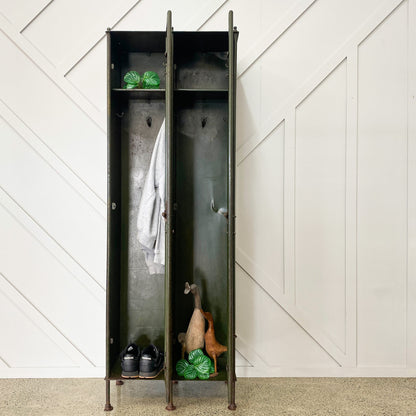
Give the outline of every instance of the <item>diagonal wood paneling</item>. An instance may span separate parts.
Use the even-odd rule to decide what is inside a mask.
[[[310,333],[295,322],[290,314],[285,311],[279,302],[269,295],[269,291],[262,287],[241,268],[237,267],[236,275],[237,289],[237,311],[236,322],[238,330],[237,347],[257,369],[283,366],[300,367],[318,366],[333,367],[338,366],[337,362],[330,356],[325,349],[311,337]]]
[[[284,265],[283,256],[270,256],[270,252],[263,247],[273,247],[274,252],[283,253],[283,233],[284,227],[283,216],[270,214],[283,211],[284,200],[283,196],[284,176],[284,149],[285,125],[283,122],[276,131],[268,137],[248,159],[245,164],[239,166],[238,170],[237,195],[237,205],[239,210],[236,222],[238,239],[237,257],[239,262],[252,277],[262,275],[265,280],[278,291],[284,291]]]
[[[12,2],[5,0],[0,0],[0,12],[18,31],[22,31],[26,26],[30,22],[46,9],[46,7],[54,0],[32,0],[28,2],[24,0],[16,0]]]
[[[0,119],[0,129],[2,137],[2,152],[0,152],[0,186],[51,238],[60,244],[71,257],[75,259],[89,275],[103,286],[105,281],[105,220],[82,198],[48,165],[39,156],[33,149],[6,124]],[[36,181],[32,181],[34,172],[36,172]]]
[[[401,2],[401,0],[386,0],[352,33],[350,32],[348,37],[319,67],[315,72],[311,75],[289,96],[279,100],[279,105],[273,107],[275,108],[261,126],[259,131],[254,136],[249,138],[237,151],[237,163],[239,164],[280,124],[285,117],[286,112],[297,105],[306,96],[314,89],[316,85],[320,82],[343,60],[348,56],[349,52],[353,49],[393,11]]]
[[[2,359],[3,374],[8,377],[32,375],[30,362],[38,363],[36,372],[38,376],[54,375],[53,367],[65,368],[64,375],[98,375],[94,368],[102,369],[103,361],[102,337],[104,316],[103,287],[104,250],[97,250],[101,242],[105,243],[105,187],[94,181],[94,175],[105,183],[105,172],[97,168],[97,163],[105,162],[105,158],[97,157],[97,151],[105,150],[105,141],[102,132],[105,120],[105,112],[100,115],[86,91],[78,91],[64,75],[66,65],[72,68],[77,62],[76,56],[84,56],[96,43],[97,28],[100,29],[98,39],[102,38],[105,27],[133,24],[137,31],[137,18],[134,14],[134,2],[124,15],[118,7],[106,14],[113,24],[102,24],[102,19],[95,17],[96,25],[86,36],[82,34],[82,43],[74,46],[71,53],[65,52],[65,58],[58,70],[51,64],[53,58],[44,51],[40,52],[28,36],[34,27],[64,2],[56,1],[31,12],[28,8],[20,14],[28,16],[17,25],[0,15],[0,28],[2,32],[3,51],[14,63],[14,67],[3,68],[4,80],[17,76],[16,69],[32,81],[27,85],[33,90],[13,89],[9,83],[2,90],[0,105],[2,136],[0,153],[4,155],[0,199],[1,203],[2,243],[12,239],[13,244],[2,245],[2,270],[9,276],[0,289],[1,293],[6,294],[34,320],[34,328],[40,328],[46,343],[42,346],[46,354],[53,354],[53,342],[57,347],[55,355],[58,361],[41,362],[34,356],[27,355],[27,362],[18,364]],[[225,1],[211,1],[195,12],[186,2],[182,2],[184,27],[199,28]],[[74,311],[68,302],[73,296],[88,309],[88,319],[84,317],[82,308]],[[21,250],[29,254],[25,262],[13,267]],[[45,285],[56,297],[43,298],[41,291]],[[242,355],[238,354],[239,365],[247,367],[252,366]],[[66,352],[77,368],[63,358]],[[89,244],[84,237],[96,239],[95,243]],[[81,124],[79,118],[80,111],[86,116]],[[147,2],[155,15],[154,3]],[[39,103],[54,103],[49,108]],[[81,236],[75,237],[77,231],[84,230]],[[94,257],[99,268],[94,270]],[[81,248],[77,254],[76,244]],[[105,72],[105,65],[99,67]],[[93,141],[100,137],[100,143]],[[80,128],[78,135],[74,129]],[[31,280],[26,280],[30,273]]]
[[[0,32],[0,45],[4,54],[8,56],[13,65],[2,66],[0,73],[2,77],[2,101],[45,143],[62,160],[96,193],[104,201],[106,193],[106,158],[105,135],[80,108],[74,105],[71,99],[59,89],[54,87],[56,85],[32,61],[5,36]],[[22,87],[18,87],[8,81],[17,77],[32,80]]]
[[[106,120],[105,115],[101,114],[94,105],[93,105],[77,90],[68,82],[66,81],[64,76],[58,72],[48,59],[44,56],[26,39],[20,33],[18,29],[17,29],[0,14],[0,29],[9,39],[14,45],[14,47],[22,51],[30,61],[32,61],[50,80],[54,84],[53,88],[57,88],[63,92],[72,102],[72,105],[82,110],[86,116],[92,120],[102,132],[105,132]]]
[[[358,46],[358,159],[357,220],[357,312],[358,321],[357,335],[357,360],[359,365],[379,366],[383,365],[406,366],[406,311],[408,206],[407,183],[408,134],[407,95],[408,51],[407,40],[408,4],[406,0]],[[378,68],[379,76],[374,77],[374,67]]]
[[[239,60],[238,65],[238,77],[242,76],[284,33],[288,29],[311,7],[316,0],[297,0],[287,11],[283,16],[278,16],[275,23],[261,36],[254,42],[250,49],[242,51],[242,56]]]
[[[105,34],[103,33],[101,21],[105,21],[112,22],[112,27],[114,27],[139,4],[141,0],[129,0],[123,2],[121,9],[120,6],[120,2],[117,2],[115,7],[110,10],[104,19],[97,20],[97,23],[90,27],[88,33],[83,35],[82,38],[76,38],[77,42],[73,45],[71,41],[71,49],[65,53],[63,57],[59,62],[57,66],[60,73],[66,76],[71,70],[84,56],[88,54],[97,43],[104,38]]]
[[[346,238],[345,233],[346,211],[346,78],[346,61],[344,61],[309,95],[296,107],[295,166],[295,277],[295,305],[313,318],[337,347],[345,354],[345,337],[347,320],[346,311],[347,298],[345,293],[346,279]]]
[[[172,8],[176,30],[225,30],[228,9],[233,9],[240,33],[238,57],[238,175],[237,294],[237,350],[238,375],[266,376],[287,375],[413,375],[416,359],[411,347],[416,333],[412,305],[416,303],[412,250],[416,241],[414,229],[414,168],[415,130],[411,115],[415,105],[415,55],[412,48],[416,25],[415,0],[379,0],[333,2],[329,0],[260,0],[255,4],[233,0],[211,0],[196,8],[192,0],[125,0],[116,6],[111,0],[86,2],[64,0],[23,2],[0,2],[0,45],[9,65],[1,69],[0,124],[0,223],[2,231],[0,258],[0,295],[13,305],[22,320],[52,355],[58,371],[32,358],[37,370],[30,369],[30,360],[20,368],[7,352],[0,351],[0,376],[101,376],[103,371],[105,214],[105,29],[109,26],[118,30],[164,30],[167,9]],[[407,45],[406,76],[406,94],[407,134],[407,260],[408,274],[396,302],[395,328],[406,333],[393,348],[386,339],[376,368],[357,368],[356,348],[364,338],[356,330],[364,314],[356,314],[357,260],[357,205],[362,211],[364,198],[357,198],[357,154],[363,157],[357,144],[358,126],[366,121],[372,138],[370,118],[357,112],[357,101],[365,90],[360,83],[358,46],[374,31],[383,39],[382,22],[395,11],[407,9],[403,24],[392,23],[392,38],[406,31],[402,45]],[[344,149],[330,130],[340,111],[337,102],[343,103]],[[68,302],[68,294],[75,296],[87,312],[87,322]],[[328,156],[315,157],[311,140],[324,141]],[[366,62],[375,77],[389,72],[388,63],[378,72],[375,57]],[[386,319],[367,332],[369,346],[377,341],[377,328],[385,328]],[[342,184],[345,206],[335,208],[335,190]],[[319,250],[324,256],[337,247],[337,256],[320,259],[307,251]],[[344,280],[330,277],[341,275],[328,267],[330,263],[345,271]],[[331,79],[339,73],[341,64],[345,82],[332,84]],[[328,194],[314,199],[312,189],[321,192],[320,181]],[[369,363],[361,347],[358,361],[362,366]],[[397,77],[386,78],[387,90],[394,87]],[[390,299],[397,291],[385,289],[384,299]],[[314,101],[326,89],[328,94],[319,102]],[[331,315],[331,310],[342,303],[340,292],[345,304]],[[22,84],[9,82],[16,79],[31,80]],[[343,153],[336,164],[330,156]],[[57,297],[44,297],[45,288]],[[358,301],[359,312],[368,296]],[[404,179],[397,182],[396,190],[403,186]],[[403,235],[396,246],[403,247]]]
[[[67,59],[74,59],[75,62],[93,46],[97,35],[103,36],[105,31],[102,26],[105,21],[108,26],[114,23],[128,12],[140,0],[121,0],[115,3],[110,0],[91,0],[87,2],[80,0],[54,0],[45,11],[41,14],[21,33],[27,39],[49,59],[59,72],[64,74],[69,68],[64,64]],[[78,25],[72,25],[75,18]],[[45,26],[50,32],[44,31]],[[53,38],[49,33],[54,33]],[[94,19],[89,18],[94,15]]]
[[[0,348],[0,353],[5,357],[2,361],[7,362],[7,368],[23,368],[32,367],[33,369],[45,367],[76,367],[76,365],[61,348],[56,345],[44,331],[34,324],[32,319],[30,318],[17,307],[15,301],[12,302],[5,294],[2,286],[2,292],[0,292],[0,323],[4,339]],[[13,316],[19,324],[18,328],[10,317]],[[27,354],[28,344],[28,340],[30,340],[31,351]],[[21,336],[25,333],[25,337]]]
[[[264,137],[269,140],[279,129],[283,120],[285,124],[285,181],[290,178],[285,187],[285,259],[285,292],[289,297],[287,301],[279,288],[262,268],[265,264],[256,253],[267,245],[261,246],[254,244],[255,237],[251,237],[254,250],[247,252],[241,249],[241,242],[237,247],[237,261],[249,269],[253,278],[263,286],[280,305],[326,349],[342,365],[355,365],[356,359],[356,273],[356,230],[356,149],[357,119],[356,115],[357,95],[357,45],[384,21],[402,2],[396,1],[383,3],[324,64],[317,73],[322,73],[319,77],[312,77],[293,96],[293,101],[288,100],[275,120],[275,124]],[[338,67],[339,62],[348,58],[348,84],[344,84],[335,94],[348,92],[348,96],[340,99],[342,113],[347,116],[339,133],[344,136],[343,153],[340,166],[344,184],[344,200],[340,209],[345,211],[345,218],[339,223],[341,231],[332,234],[346,244],[340,251],[341,283],[334,282],[332,273],[326,275],[330,280],[322,288],[323,298],[320,302],[314,294],[305,292],[304,300],[320,307],[331,301],[335,301],[332,307],[336,312],[341,305],[340,324],[336,323],[324,333],[318,328],[326,321],[325,314],[311,319],[311,314],[301,312],[300,304],[294,307],[288,304],[298,289],[293,283],[298,267],[291,266],[296,254],[292,250],[296,240],[304,242],[307,235],[293,239],[294,221],[291,214],[295,206],[291,201],[296,201],[291,189],[297,175],[289,178],[295,166],[307,166],[309,157],[313,161],[313,152],[305,152],[306,159],[300,162],[296,157],[294,137],[298,136],[299,130],[293,123],[293,111],[322,81]],[[239,166],[240,192],[248,202],[257,200],[247,187],[257,171],[250,168],[252,154],[261,158],[262,139],[256,136],[256,141],[248,152],[246,144],[240,148],[238,158]],[[334,122],[328,111],[320,122],[316,110],[310,121],[306,125],[306,137],[313,138],[312,132],[316,125],[326,128]],[[301,203],[308,213],[314,202],[311,196]],[[306,282],[310,282],[308,269],[319,271],[320,263],[305,269]],[[265,186],[272,186],[276,190],[276,183],[273,176],[269,174],[270,180],[265,182]],[[239,200],[239,208],[243,211],[242,225],[246,220],[244,214],[247,204]],[[331,284],[340,292],[340,302],[334,299],[334,290],[330,290]],[[319,226],[320,222],[315,214],[307,224]],[[334,182],[333,170],[324,174],[323,178]],[[327,211],[323,221],[341,210]],[[325,200],[318,204],[320,213],[325,207]],[[239,239],[246,245],[245,229]],[[321,72],[323,68],[328,69],[328,62],[332,63],[329,72]],[[323,254],[327,255],[335,247],[331,245]],[[340,334],[337,342],[334,337],[336,330]],[[307,229],[313,241],[313,230]],[[308,186],[302,186],[298,189],[309,190]],[[326,147],[332,159],[330,148]],[[277,253],[283,254],[276,246]],[[314,262],[320,261],[312,256]],[[247,168],[247,175],[242,173]],[[278,163],[279,157],[274,153]],[[323,107],[318,104],[317,109]],[[346,257],[342,258],[345,251]]]
[[[237,349],[236,350],[236,367],[253,367],[253,365],[248,361],[246,357],[243,356],[241,352]]]
[[[40,243],[45,250],[62,265],[62,267],[70,273],[72,278],[77,280],[94,298],[104,306],[105,302],[105,290],[103,284],[94,279],[70,254],[40,226],[0,187],[0,204],[36,241]]]
[[[97,24],[94,28],[91,28],[89,34],[81,39],[79,45],[75,45],[69,53],[65,53],[65,58],[58,64],[58,71],[66,76],[104,37],[101,24]],[[142,14],[140,11],[141,7],[139,5],[140,1],[149,3],[149,0],[131,0],[124,4],[125,13],[121,13],[119,5],[110,12],[106,17],[106,21],[113,22],[111,28],[114,30],[124,30],[119,27],[125,25],[127,15],[130,14],[129,19],[133,15],[137,17],[134,30],[144,30],[137,27],[143,24],[139,18]],[[180,24],[183,30],[198,30],[213,13],[227,1],[225,0],[212,0],[205,3],[195,14],[194,10],[184,24],[179,20],[176,24]],[[157,13],[165,18],[166,13],[163,14],[158,7]],[[191,6],[191,3],[182,2],[183,6],[187,7]],[[183,13],[184,16],[190,13]]]
[[[2,369],[7,368],[11,368],[9,364],[3,359],[5,358],[0,357],[0,367],[4,368]]]
[[[0,314],[5,321],[2,326],[4,340],[0,354],[6,359],[9,367],[22,367],[35,365],[36,360],[42,360],[36,364],[40,367],[49,366],[55,367],[66,366],[83,366],[91,367],[93,364],[63,333],[57,328],[26,298],[20,293],[2,273],[0,273],[0,296],[4,296],[3,300],[1,304],[4,309],[2,313]],[[31,339],[31,351],[27,351],[27,344],[24,340]],[[26,324],[26,328],[21,326],[22,319],[18,319],[19,314]],[[11,309],[16,309],[12,314]],[[5,325],[9,331],[5,331]],[[25,333],[24,338],[20,334]],[[18,320],[19,326],[15,325]],[[9,318],[13,315],[13,319]],[[45,337],[47,341],[45,344]]]
[[[203,28],[205,23],[211,19],[212,17],[218,10],[226,5],[228,0],[212,0],[206,3],[194,14],[183,24],[183,30],[199,30]]]
[[[70,166],[65,163],[56,153],[43,142],[41,138],[34,133],[31,129],[27,127],[24,123],[5,103],[0,100],[0,112],[1,116],[11,128],[15,130],[36,153],[59,175],[71,186],[73,190],[77,193],[104,219],[106,218],[106,206],[105,201],[100,198],[77,173],[72,170]]]
[[[104,361],[103,351],[100,347],[104,329],[103,302],[98,300],[88,289],[88,282],[79,282],[65,267],[57,258],[51,256],[49,251],[5,210],[0,208],[0,221],[2,232],[2,238],[0,242],[0,255],[1,271],[13,287],[15,292],[17,292],[33,305],[40,314],[48,319],[50,323],[86,357],[95,365],[102,366]]]
[[[100,32],[94,39],[88,53],[79,60],[66,75],[65,79],[67,80],[83,94],[101,111],[106,112],[106,89],[101,87],[106,84],[106,41],[104,37],[104,33]],[[154,8],[153,2],[149,0],[142,0],[133,8],[116,24],[111,27],[115,30],[164,30],[166,17],[166,11],[172,5],[167,1],[160,2],[160,8]],[[183,30],[197,30],[214,14],[220,5],[225,4],[226,0],[217,0],[207,2],[197,12],[185,2],[181,3],[175,15],[175,25]],[[146,20],[141,17],[145,15],[149,17]],[[88,75],[92,72],[94,73],[94,78]]]

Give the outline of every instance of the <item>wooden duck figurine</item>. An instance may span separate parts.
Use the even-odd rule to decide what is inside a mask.
[[[212,314],[209,312],[202,312],[203,315],[208,322],[208,328],[206,332],[204,337],[205,341],[205,349],[209,357],[211,357],[214,361],[214,373],[209,376],[214,377],[218,375],[217,368],[217,358],[223,353],[227,351],[227,347],[217,342],[215,335],[214,324]]]
[[[196,349],[205,347],[204,346],[205,320],[203,315],[199,290],[196,284],[189,285],[186,281],[184,294],[192,293],[194,297],[194,310],[186,332],[184,341],[185,347],[186,352],[188,353]],[[180,341],[183,344],[184,343]]]

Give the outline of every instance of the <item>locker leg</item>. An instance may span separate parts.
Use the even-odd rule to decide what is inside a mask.
[[[116,383],[116,385],[120,385],[120,386],[124,384],[125,383],[121,380],[117,380]]]
[[[233,374],[228,381],[227,386],[228,384],[228,394],[229,404],[228,409],[231,410],[236,410],[235,395],[235,382],[236,378],[235,374]]]
[[[110,411],[114,409],[110,403],[110,380],[106,380],[106,402],[105,406],[104,411]]]
[[[171,380],[168,384],[167,393],[167,403],[166,410],[171,411],[176,409],[176,406],[174,406],[173,401],[173,383]]]

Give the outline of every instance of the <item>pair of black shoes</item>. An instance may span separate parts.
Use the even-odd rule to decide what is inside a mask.
[[[140,349],[135,343],[131,343],[121,352],[120,356],[122,372],[121,376],[124,378],[155,378],[162,371],[164,362],[164,354],[155,345],[151,344],[142,351]]]

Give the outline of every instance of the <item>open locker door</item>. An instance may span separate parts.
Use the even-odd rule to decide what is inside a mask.
[[[173,371],[172,348],[173,335],[172,302],[172,264],[173,256],[172,252],[173,244],[173,182],[174,175],[173,160],[173,57],[173,41],[172,14],[170,9],[167,14],[166,35],[166,122],[166,193],[167,197],[166,206],[166,230],[165,273],[165,378],[167,410],[174,410],[173,399],[173,386],[172,375]]]
[[[238,33],[236,29],[233,25],[233,12],[229,10],[228,33],[228,55],[229,65],[228,108],[229,117],[228,132],[228,211],[229,215],[228,220],[228,263],[227,267],[228,281],[228,367],[227,371],[228,387],[228,400],[229,404],[228,408],[231,410],[236,410],[235,397],[235,383],[236,379],[235,372],[235,276],[235,167],[236,139],[235,135],[236,125],[236,46],[238,37]]]

